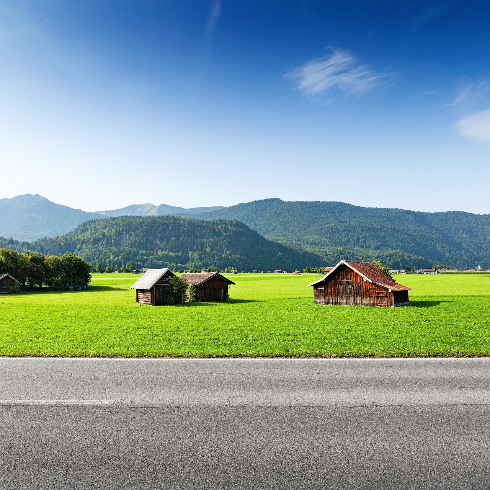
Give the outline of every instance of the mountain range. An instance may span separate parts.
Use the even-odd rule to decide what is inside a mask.
[[[88,212],[54,203],[39,195],[26,194],[10,198],[0,199],[0,236],[21,241],[32,242],[41,238],[51,237],[68,233],[84,222],[89,220],[128,215],[135,216],[147,216],[180,215],[189,216],[197,213],[210,212],[221,209],[221,206],[192,208],[188,209],[162,204],[158,206],[151,204],[137,204],[118,209],[106,211]]]
[[[462,212],[427,213],[399,209],[367,208],[339,202],[290,202],[277,199],[267,199],[225,207],[192,208],[188,209],[165,205],[140,204],[114,210],[89,213],[55,204],[40,196],[25,195],[10,199],[0,199],[0,236],[32,241],[40,236],[49,237],[69,233],[84,221],[127,215],[151,218],[162,214],[208,221],[221,220],[237,220],[267,239],[297,250],[311,253],[326,265],[331,265],[342,259],[376,259],[391,267],[428,267],[434,262],[452,267],[490,267],[490,215],[479,215]]]

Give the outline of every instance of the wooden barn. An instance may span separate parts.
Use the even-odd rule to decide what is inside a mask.
[[[17,284],[21,287],[21,283],[16,279],[8,274],[0,274],[0,294],[10,294],[14,292],[15,284]]]
[[[370,263],[364,262],[341,261],[323,278],[308,285],[314,287],[314,304],[378,306],[389,307],[409,305],[408,292],[410,288],[397,284],[392,278]]]
[[[136,302],[152,306],[160,306],[168,304],[166,296],[166,289],[169,285],[169,277],[175,277],[175,274],[169,268],[163,268],[161,269],[148,269],[130,288],[136,290]]]
[[[197,302],[222,302],[228,300],[228,285],[234,285],[235,283],[220,274],[216,272],[209,273],[186,273],[181,276],[183,278],[190,284],[194,285],[196,289],[195,300]]]

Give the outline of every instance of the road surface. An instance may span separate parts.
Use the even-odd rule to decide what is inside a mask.
[[[490,359],[74,359],[0,359],[0,489],[39,488],[237,489],[300,488],[446,488],[490,489]]]

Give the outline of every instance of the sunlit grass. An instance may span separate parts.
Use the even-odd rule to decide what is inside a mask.
[[[490,355],[490,275],[477,275],[397,276],[397,281],[413,289],[410,293],[411,307],[377,308],[350,306],[321,306],[312,304],[313,290],[305,286],[320,277],[312,274],[298,276],[266,274],[241,274],[228,276],[237,284],[230,289],[230,301],[226,303],[196,303],[173,306],[154,307],[140,306],[135,301],[135,292],[128,287],[138,278],[131,274],[95,274],[89,291],[73,292],[52,292],[47,290],[0,296],[0,356],[152,356],[427,356],[473,356]]]

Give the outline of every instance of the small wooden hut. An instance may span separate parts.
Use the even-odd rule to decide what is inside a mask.
[[[389,307],[409,305],[408,292],[410,288],[398,284],[392,278],[370,263],[364,262],[341,261],[323,278],[308,285],[314,287],[314,304],[348,305],[379,306]]]
[[[10,275],[8,274],[0,274],[0,294],[10,294],[14,292],[15,292],[15,285],[17,284],[21,287],[21,283],[16,279]]]
[[[160,306],[168,304],[166,290],[169,285],[169,277],[175,277],[175,274],[169,268],[163,268],[161,269],[148,269],[130,288],[136,290],[136,302],[143,304],[154,306]]]
[[[195,286],[195,302],[222,302],[228,300],[228,285],[234,285],[235,283],[220,274],[216,272],[209,273],[184,273],[181,277],[185,279],[187,283]]]

